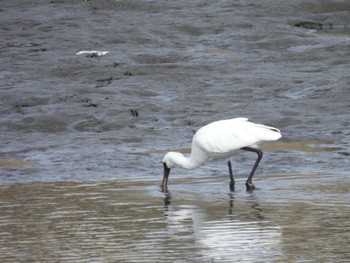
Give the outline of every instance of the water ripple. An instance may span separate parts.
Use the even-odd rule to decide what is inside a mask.
[[[342,193],[342,189],[350,186],[348,181],[341,186],[332,183],[332,177],[320,176],[317,184],[313,177],[299,175],[297,180],[291,176],[286,176],[284,184],[271,184],[251,194],[241,191],[228,194],[222,190],[227,185],[205,177],[195,183],[182,179],[173,181],[173,191],[162,194],[153,182],[143,183],[116,181],[85,182],[77,183],[68,182],[17,184],[0,186],[0,241],[3,245],[0,249],[0,258],[1,262],[18,261],[40,261],[81,262],[94,261],[101,262],[112,261],[135,262],[177,261],[206,262],[270,262],[272,258],[282,262],[291,258],[296,261],[319,260],[327,260],[340,262],[350,256],[346,245],[349,235],[344,229],[350,228],[347,218],[350,211],[347,198]],[[188,192],[198,188],[201,192]],[[325,195],[317,194],[326,191]]]

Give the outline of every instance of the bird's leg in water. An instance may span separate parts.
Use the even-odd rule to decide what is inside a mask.
[[[161,187],[163,188],[161,189],[167,188],[168,178],[170,173],[170,169],[167,167],[166,163],[163,163],[164,171],[163,179]]]
[[[230,178],[230,190],[233,191],[235,190],[235,183],[232,170],[232,165],[230,159],[228,162],[228,166]]]
[[[254,152],[258,154],[258,157],[248,178],[246,182],[247,191],[248,190],[254,190],[255,188],[255,187],[252,182],[252,179],[257,168],[261,159],[262,159],[263,153],[260,149],[252,148],[248,147],[244,147],[243,150]]]

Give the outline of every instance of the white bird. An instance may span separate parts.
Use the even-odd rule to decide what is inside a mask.
[[[259,155],[246,182],[247,191],[256,189],[252,182],[253,176],[264,153],[258,148],[259,144],[265,141],[275,141],[282,137],[280,131],[276,128],[250,122],[245,118],[237,118],[213,122],[199,129],[194,136],[192,142],[191,154],[187,159],[183,154],[176,152],[169,152],[163,157],[164,174],[162,184],[163,189],[167,187],[168,179],[170,171],[173,167],[177,167],[185,169],[194,169],[203,165],[207,160],[214,159],[224,159],[228,160],[228,164],[230,179],[230,188],[233,192],[235,183],[232,171],[231,157],[242,150],[254,152]]]

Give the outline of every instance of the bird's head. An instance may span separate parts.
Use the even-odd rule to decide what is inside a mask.
[[[178,152],[169,152],[164,156],[163,160],[164,174],[162,186],[166,186],[170,172],[170,170],[174,167],[178,167],[186,169],[193,169],[193,167],[189,166],[188,163],[189,163],[187,158],[182,154]],[[198,167],[197,164],[196,167]]]
[[[170,172],[171,168],[174,167],[175,163],[174,165],[173,157],[174,153],[172,152],[168,152],[164,157],[162,163],[163,161],[164,173],[163,178],[162,187],[166,187],[167,185],[168,179]]]
[[[175,164],[174,160],[180,155],[182,154],[175,152],[168,152],[164,157],[162,163],[163,161],[163,163],[168,169],[172,169],[175,165]]]

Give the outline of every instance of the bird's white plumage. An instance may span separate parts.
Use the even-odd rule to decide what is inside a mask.
[[[208,159],[223,158],[229,158],[244,147],[258,148],[259,144],[265,141],[273,141],[281,138],[281,134],[278,129],[260,124],[249,122],[247,118],[241,118],[237,118],[217,121],[204,126],[197,131],[193,138],[191,156],[186,158],[179,153],[170,152],[164,157],[163,162],[166,163],[169,168],[176,166],[187,169],[194,169],[204,164]]]
[[[194,169],[199,167],[205,163],[209,159],[223,158],[228,159],[228,164],[230,176],[230,189],[234,190],[235,183],[232,171],[232,167],[230,158],[236,153],[241,150],[251,151],[257,153],[258,157],[246,182],[247,190],[254,190],[255,188],[252,182],[253,176],[263,155],[262,151],[257,146],[264,141],[273,141],[281,138],[281,134],[278,129],[260,124],[249,122],[247,118],[236,118],[226,120],[216,121],[200,128],[194,136],[192,142],[191,155],[187,159],[183,154],[176,152],[168,152],[163,159],[164,174],[162,184],[162,188],[166,187],[171,168],[176,167],[187,169]]]
[[[279,139],[281,136],[280,132],[275,128],[255,123],[249,122],[247,118],[236,118],[234,119],[222,120],[214,122],[200,128],[194,136],[192,146],[198,147],[212,157],[225,157],[229,156],[234,152],[244,147],[250,147],[257,148],[258,144],[264,141],[270,141]]]

